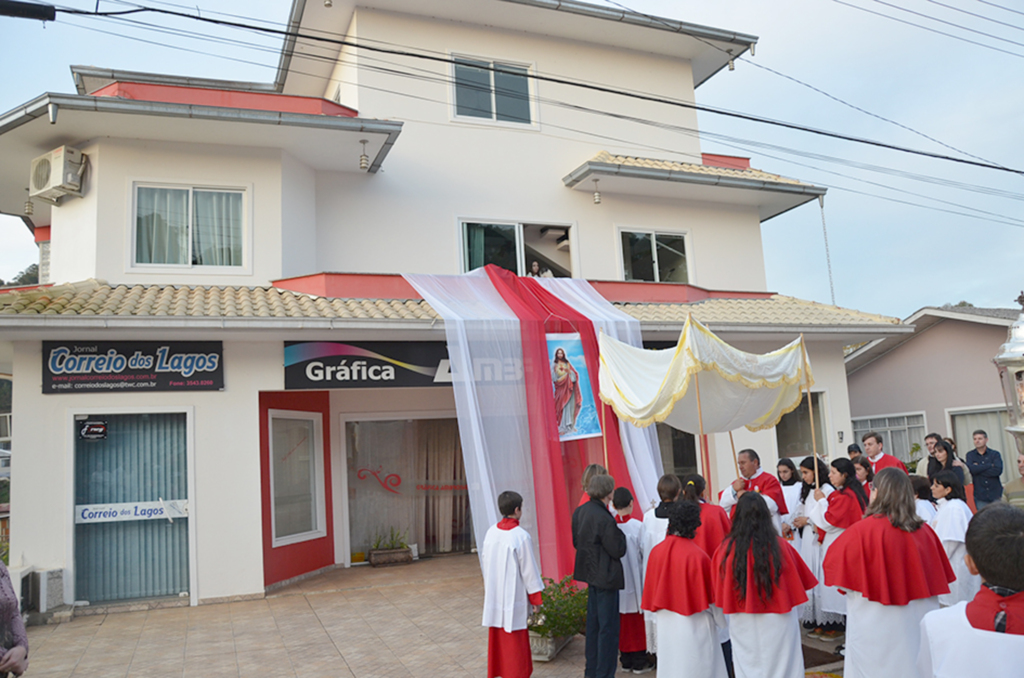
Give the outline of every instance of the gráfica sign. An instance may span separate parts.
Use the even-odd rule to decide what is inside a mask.
[[[222,342],[80,342],[44,341],[43,346],[43,393],[82,393],[100,391],[188,391],[223,390],[224,382]]]
[[[445,342],[286,342],[284,348],[285,389],[416,387],[446,385],[452,381]]]

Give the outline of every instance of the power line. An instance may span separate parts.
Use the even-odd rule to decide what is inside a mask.
[[[982,3],[1005,11],[1010,12],[1021,15],[1024,15],[1024,11],[1022,11],[1010,8],[985,0],[977,0]]]
[[[1024,31],[1024,27],[1002,21],[977,13],[967,10],[935,0],[926,0],[926,2],[967,15],[1017,30]]]
[[[869,0],[872,2],[916,16],[927,19],[972,33],[1017,46],[1024,47],[1024,43],[1019,42],[979,30],[971,28],[946,20],[938,18],[928,14],[909,9],[881,0]]]
[[[536,80],[673,106],[765,124],[914,155],[1023,175],[1024,171],[983,162],[950,156],[824,130],[743,113],[728,111],[687,102],[676,101],[660,96],[638,94],[611,87],[584,83],[566,78],[527,73],[524,77]],[[134,9],[111,12],[101,12],[60,8],[60,12],[75,15],[100,16],[113,16],[149,12],[190,19],[201,22],[263,32],[289,37],[303,38],[340,46],[450,64],[455,64],[456,58],[413,53],[409,51],[361,44],[346,40],[306,35],[302,33],[256,26],[189,14],[172,10],[143,6]],[[493,65],[479,67],[485,70],[497,70]]]

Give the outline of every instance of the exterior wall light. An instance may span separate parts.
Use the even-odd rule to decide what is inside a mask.
[[[359,158],[359,166],[360,170],[367,170],[369,167],[369,158],[366,152],[366,145],[368,142],[368,140],[361,140],[360,143],[362,144],[363,150]]]
[[[598,189],[598,179],[594,179],[594,192],[593,196],[594,204],[601,204],[601,195]]]
[[[324,0],[324,7],[327,8],[332,8],[333,6],[333,0]]]
[[[30,197],[28,197],[24,205],[24,216],[32,216],[34,213],[34,205]],[[26,192],[30,194],[30,188],[25,188]]]

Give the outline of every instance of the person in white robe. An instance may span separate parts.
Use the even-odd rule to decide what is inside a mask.
[[[780,482],[787,509],[786,514],[780,514],[780,519],[782,523],[782,534],[787,540],[794,541],[792,534],[793,528],[793,521],[800,511],[802,482],[796,466],[790,458],[781,458],[777,467],[777,476]]]
[[[937,512],[931,490],[931,481],[927,478],[922,476],[914,475],[911,479],[912,484],[915,495],[915,506],[918,517],[927,523],[931,523]]]
[[[624,587],[619,593],[620,629],[619,641],[620,661],[623,669],[638,673],[655,668],[653,662],[647,657],[646,634],[645,623],[641,608],[643,571],[641,542],[643,523],[632,516],[634,500],[629,488],[618,487],[613,494],[612,505],[616,513],[616,523],[627,539],[626,553],[621,559],[624,577]]]
[[[821,607],[825,588],[822,571],[823,550],[822,543],[818,537],[818,531],[809,517],[817,501],[814,496],[815,482],[813,457],[806,457],[800,464],[800,472],[802,483],[801,493],[804,498],[798,504],[796,513],[792,514],[796,537],[794,544],[808,568],[819,582],[813,589],[807,592],[809,601],[800,607],[800,618],[806,628],[823,627],[827,624],[836,624],[844,622],[844,614],[827,612]],[[819,484],[826,498],[835,490],[828,482],[828,470],[824,463],[819,460]]]
[[[667,533],[668,523],[667,510],[670,504],[678,499],[682,491],[682,485],[680,480],[675,474],[665,474],[659,480],[657,486],[660,502],[657,506],[651,508],[644,513],[641,537],[642,557],[642,571],[646,581],[646,569],[650,554],[653,548],[663,541]],[[657,652],[657,646],[656,617],[651,611],[644,611],[646,638],[648,652],[653,654]]]
[[[933,496],[937,501],[938,506],[936,514],[929,523],[941,541],[957,579],[950,584],[950,594],[939,595],[939,604],[945,607],[973,599],[981,587],[981,578],[971,573],[965,561],[966,549],[965,540],[968,527],[974,515],[965,501],[965,492],[956,475],[949,470],[940,472],[934,476],[931,489]]]

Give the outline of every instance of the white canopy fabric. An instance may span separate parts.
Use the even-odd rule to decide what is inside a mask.
[[[752,431],[772,428],[787,413],[800,405],[803,387],[814,383],[805,355],[802,337],[777,350],[761,355],[744,352],[731,346],[690,316],[675,348],[660,350],[644,350],[619,341],[605,334],[600,335],[600,398],[613,408],[620,419],[641,427],[662,421],[675,428],[695,433],[701,430],[695,380],[699,380],[701,412],[704,433],[728,432],[744,426]]]

